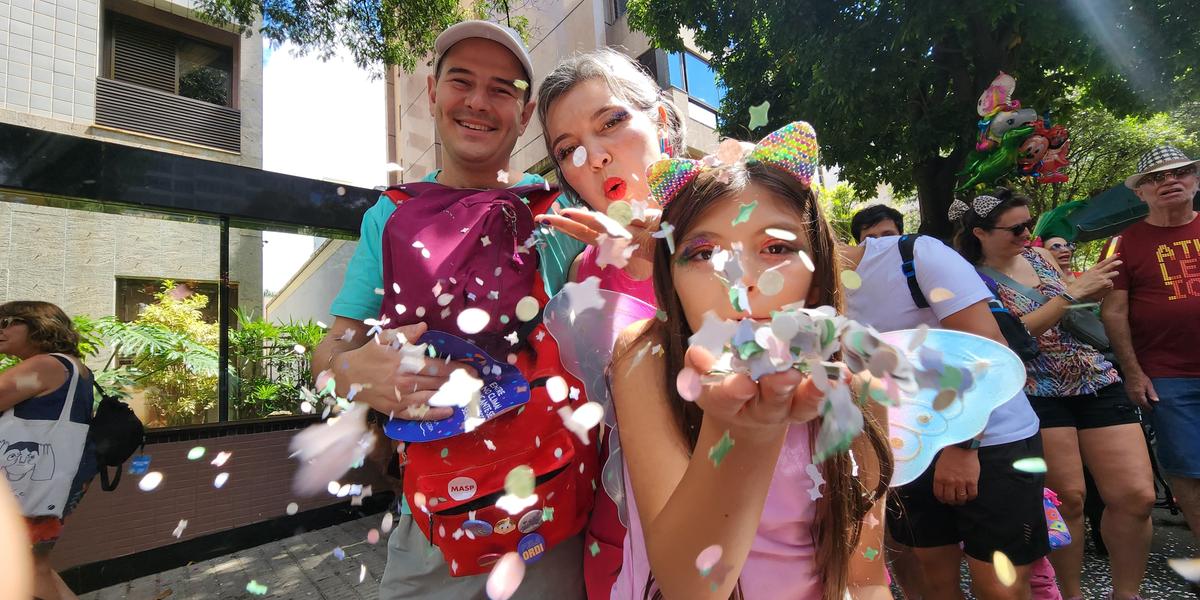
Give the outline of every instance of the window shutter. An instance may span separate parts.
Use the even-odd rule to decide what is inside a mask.
[[[126,19],[116,19],[113,23],[113,79],[141,85],[169,93],[176,93],[176,52],[177,38],[163,31],[143,26]]]

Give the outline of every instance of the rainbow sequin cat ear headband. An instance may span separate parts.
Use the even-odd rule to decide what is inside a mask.
[[[818,146],[815,130],[807,122],[795,121],[762,138],[744,158],[746,163],[760,162],[789,173],[806,186],[810,186],[818,160]],[[683,188],[694,180],[701,172],[712,167],[714,160],[696,160],[681,158],[669,158],[654,163],[647,169],[647,182],[654,197],[665,208]]]

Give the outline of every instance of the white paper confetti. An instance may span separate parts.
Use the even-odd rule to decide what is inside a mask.
[[[213,485],[218,489],[222,488],[224,484],[228,481],[229,477],[229,473],[225,472],[221,472],[215,477]]]
[[[172,533],[173,537],[177,538],[177,539],[181,537],[188,524],[188,520],[183,520],[181,519],[176,527]]]
[[[490,321],[490,315],[483,309],[473,307],[464,310],[457,316],[457,325],[462,332],[470,335],[478,333],[484,329]]]
[[[163,473],[156,471],[149,472],[140,480],[138,485],[140,490],[148,492],[152,491],[159,486],[163,479]]]
[[[572,155],[572,164],[577,168],[583,166],[587,159],[587,150],[582,146],[577,146]]]

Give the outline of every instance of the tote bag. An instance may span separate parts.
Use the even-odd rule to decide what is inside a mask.
[[[79,368],[72,359],[61,354],[54,354],[68,359],[71,365],[70,383],[65,401],[57,420],[24,419],[16,416],[15,406],[0,416],[0,469],[16,497],[25,516],[52,516],[61,517],[84,450],[89,428],[87,424],[71,422],[70,417],[79,378]]]

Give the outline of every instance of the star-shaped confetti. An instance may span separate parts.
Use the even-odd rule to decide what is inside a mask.
[[[808,476],[813,485],[808,491],[811,500],[815,501],[823,496],[820,487],[826,483],[817,465],[809,463],[805,468]]]
[[[758,205],[756,200],[746,204],[740,204],[738,214],[731,223],[732,226],[736,226],[740,224],[748,222]]]
[[[736,323],[722,319],[713,311],[709,311],[704,316],[701,328],[688,339],[689,345],[702,347],[714,356],[720,355],[726,345],[730,342],[738,327]]]
[[[619,269],[625,268],[638,245],[632,244],[630,239],[621,237],[614,237],[601,233],[597,239],[597,247],[596,264],[599,268],[603,269],[610,265]]]
[[[651,234],[653,238],[664,239],[667,241],[669,252],[672,256],[675,252],[675,243],[673,234],[674,230],[674,226],[664,220],[659,226],[659,230]]]
[[[471,375],[465,369],[458,369],[452,371],[449,378],[428,401],[429,406],[438,407],[464,407],[473,401],[478,401],[483,384],[482,380]]]
[[[879,555],[879,550],[869,546],[864,550],[863,555],[867,560],[872,561]]]
[[[767,125],[769,120],[768,116],[768,112],[770,108],[770,101],[765,101],[758,105],[749,107],[750,118],[749,129],[753,130],[759,127]]]
[[[725,457],[735,444],[734,440],[730,436],[728,430],[726,430],[716,444],[710,448],[708,455],[715,467],[718,467]]]
[[[594,557],[598,555],[600,551],[600,548],[597,542],[593,541],[589,547],[589,551],[592,557]]]
[[[268,591],[268,586],[259,583],[255,580],[251,580],[246,586],[246,591],[251,594],[260,596],[265,595]]]
[[[188,524],[188,520],[180,520],[177,526],[172,533],[173,537],[177,538],[181,537]]]
[[[566,294],[569,306],[573,307],[576,314],[592,309],[602,309],[606,302],[599,292],[599,285],[600,281],[598,277],[592,276],[579,283],[569,282],[564,285],[561,293]]]

